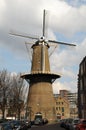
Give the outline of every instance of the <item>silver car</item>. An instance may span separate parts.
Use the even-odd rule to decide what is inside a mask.
[[[37,125],[43,125],[43,120],[39,118],[38,118],[34,120],[34,124]]]
[[[79,123],[80,119],[79,118],[75,118],[75,120],[74,118],[70,126],[69,130],[76,130],[76,125]]]

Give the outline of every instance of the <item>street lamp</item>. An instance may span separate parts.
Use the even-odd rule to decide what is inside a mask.
[[[31,107],[28,107],[29,113],[29,118],[31,122]]]

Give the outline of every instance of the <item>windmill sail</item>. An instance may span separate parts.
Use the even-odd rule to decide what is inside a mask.
[[[48,40],[48,42],[50,42],[59,44],[71,46],[77,46],[75,44],[71,44],[63,42],[61,42],[53,40]]]

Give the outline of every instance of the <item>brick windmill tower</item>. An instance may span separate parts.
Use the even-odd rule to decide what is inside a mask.
[[[59,44],[69,45],[71,46],[75,46],[74,44],[70,44],[56,41],[48,40],[46,42],[45,37],[45,11],[44,9],[43,18],[43,35],[40,39],[36,38],[32,38],[38,40],[32,46],[33,51],[32,58],[32,62],[31,73],[23,74],[21,77],[27,80],[29,84],[29,88],[28,103],[28,107],[30,107],[32,111],[31,118],[34,119],[35,114],[40,112],[41,113],[43,117],[45,117],[49,120],[55,120],[56,115],[55,112],[55,107],[54,109],[55,104],[53,103],[55,103],[52,90],[52,83],[58,78],[60,78],[60,75],[51,73],[50,68],[50,66],[48,52],[49,47],[50,47],[48,43],[51,42]],[[25,37],[27,37],[20,34],[12,33],[11,34],[13,35]],[[28,38],[31,38],[31,37],[28,36]]]

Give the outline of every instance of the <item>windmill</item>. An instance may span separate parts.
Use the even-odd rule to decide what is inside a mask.
[[[24,36],[24,35],[11,32],[10,34],[12,35],[24,37],[32,39],[35,39],[36,41],[32,46],[33,52],[32,57],[32,61],[31,72],[29,73],[22,74],[21,77],[27,80],[29,84],[29,88],[28,103],[28,107],[31,107],[33,114],[31,116],[32,119],[34,119],[34,115],[39,112],[42,113],[43,117],[46,117],[49,121],[51,120],[55,120],[56,115],[55,112],[55,108],[53,95],[52,88],[52,83],[58,78],[60,78],[60,75],[52,73],[51,74],[50,68],[49,57],[48,52],[49,46],[50,48],[49,43],[52,43],[50,42],[60,44],[71,46],[75,46],[76,45],[72,44],[60,42],[53,40],[46,40],[45,35],[45,11],[44,9],[43,16],[43,33],[41,38],[40,39],[35,37],[28,36]]]

